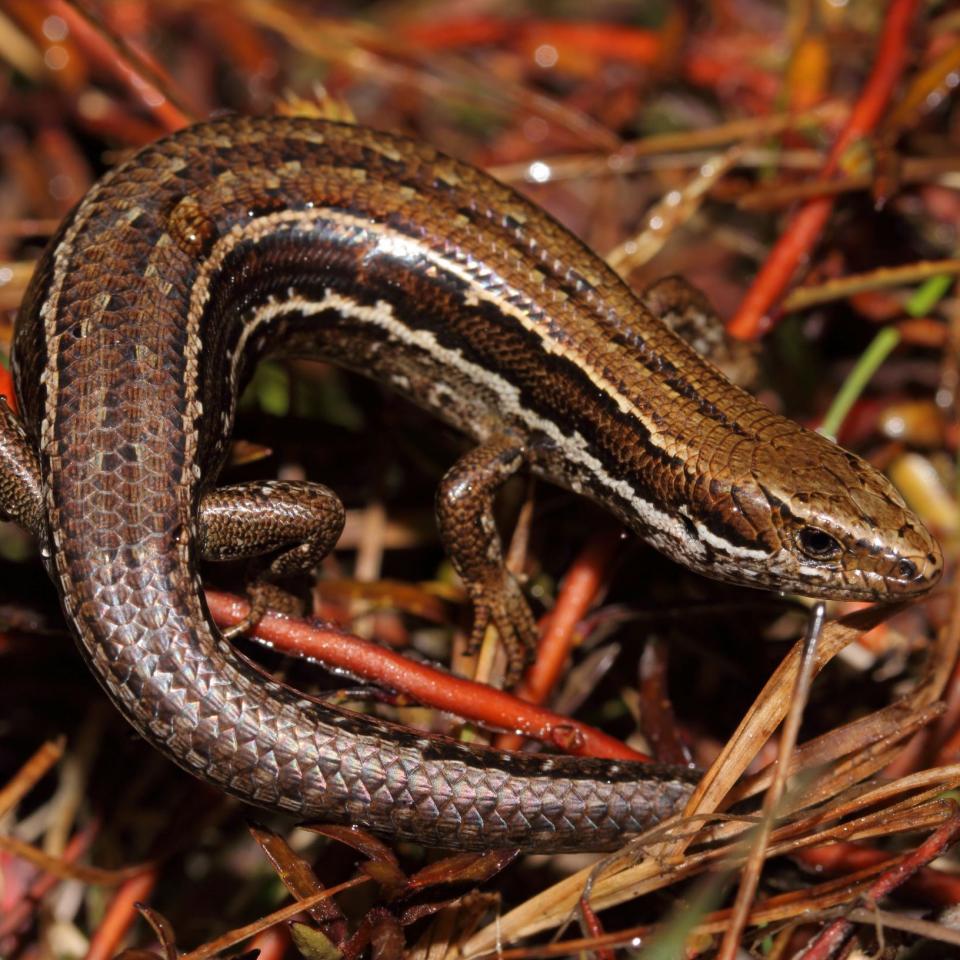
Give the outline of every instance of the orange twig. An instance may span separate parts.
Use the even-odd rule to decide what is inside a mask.
[[[728,327],[730,334],[745,339],[756,338],[766,331],[765,319],[770,309],[783,293],[802,259],[812,248],[833,208],[833,198],[819,197],[804,204],[791,220],[760,270]],[[906,62],[908,30],[917,6],[917,0],[890,0],[872,72],[844,127],[832,147],[821,175],[824,179],[835,174],[846,151],[855,141],[867,135],[877,124]]]
[[[522,49],[532,48],[542,45],[569,46],[593,55],[602,55],[608,60],[621,59],[644,64],[655,63],[661,53],[662,39],[659,32],[603,22],[505,18],[478,16],[436,20],[432,18],[399,25],[398,30],[410,45],[433,50],[445,50],[507,42]]]
[[[863,898],[868,906],[873,905],[901,885],[927,863],[944,852],[956,839],[960,831],[960,816],[956,815],[940,826],[912,853],[902,859],[873,883]],[[801,955],[802,960],[818,960],[836,955],[852,934],[855,925],[849,920],[840,917],[822,931],[808,946]]]
[[[5,815],[17,805],[20,801],[53,766],[61,759],[64,749],[64,741],[62,737],[54,741],[48,741],[41,746],[0,791],[0,816]]]
[[[867,846],[861,843],[837,842],[828,845],[799,850],[791,854],[792,859],[824,876],[839,876],[872,867],[890,860],[890,852]],[[922,902],[929,905],[952,906],[960,901],[960,877],[929,867],[924,867],[908,880],[904,887]]]
[[[619,530],[608,530],[594,536],[571,565],[563,581],[547,626],[538,645],[536,658],[516,691],[517,696],[531,704],[542,704],[546,700],[564,670],[576,638],[576,627],[596,600],[598,594],[608,578],[619,540]],[[501,749],[510,750],[519,749],[523,739],[514,732],[497,738],[497,746]]]
[[[8,949],[6,938],[11,937],[27,925],[39,902],[62,881],[63,877],[52,873],[44,873],[35,880],[23,898],[13,904],[7,903],[5,912],[0,919],[0,955],[6,955],[14,951]],[[91,820],[84,828],[73,835],[67,845],[61,857],[62,863],[73,864],[89,849],[100,830],[100,823],[96,820]]]
[[[109,70],[130,93],[138,105],[144,108],[170,133],[190,123],[193,118],[188,110],[177,105],[171,93],[169,79],[156,76],[156,71],[141,61],[135,62],[131,52],[121,48],[92,16],[75,3],[68,0],[46,0],[46,6],[50,12],[62,18],[80,47],[103,68]]]
[[[539,645],[535,662],[531,666],[518,692],[519,696],[532,703],[543,703],[554,687],[565,666],[574,643],[576,627],[596,600],[609,575],[620,538],[620,530],[608,531],[595,535],[573,563],[565,576],[547,628]]]
[[[148,867],[145,863],[114,870],[77,864],[63,856],[57,857],[48,854],[41,849],[15,836],[0,834],[0,849],[29,862],[41,870],[46,871],[62,879],[77,879],[84,883],[117,886],[134,876],[139,875]]]
[[[282,651],[319,660],[408,695],[420,702],[499,729],[520,729],[525,734],[555,745],[571,753],[620,759],[648,759],[621,742],[590,726],[525,702],[504,691],[447,674],[355,636],[313,626],[302,620],[268,613],[250,634]],[[245,600],[207,589],[206,596],[210,612],[219,626],[232,625],[244,619],[249,607]]]
[[[142,873],[130,878],[118,887],[108,906],[103,920],[91,940],[85,960],[109,960],[116,954],[123,939],[138,916],[136,905],[147,898],[152,891],[157,879],[157,872],[155,868],[149,868]]]
[[[8,403],[12,410],[16,411],[16,400],[14,387],[11,373],[6,367],[0,366],[0,394]]]

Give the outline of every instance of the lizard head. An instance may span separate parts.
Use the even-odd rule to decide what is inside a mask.
[[[705,562],[692,564],[708,575],[824,599],[895,601],[926,592],[939,580],[943,566],[941,547],[886,477],[867,463],[823,437],[784,420],[770,441],[754,446],[742,457],[732,457],[733,470],[720,470],[708,489],[690,500],[689,523],[698,536]]]

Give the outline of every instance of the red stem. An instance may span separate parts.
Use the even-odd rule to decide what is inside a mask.
[[[761,268],[727,329],[734,336],[749,340],[761,336],[769,326],[768,313],[784,292],[798,265],[814,246],[833,208],[834,198],[820,197],[803,204],[790,221]],[[918,5],[917,0],[891,0],[885,18],[872,71],[842,130],[833,145],[820,176],[825,179],[835,174],[846,151],[854,142],[870,133],[879,121],[906,62],[909,27]]]
[[[955,840],[960,832],[960,817],[954,804],[954,815],[934,831],[916,850],[897,861],[872,884],[861,900],[868,905],[875,904],[901,885],[929,862],[944,852]],[[835,955],[852,935],[854,928],[853,922],[840,917],[826,927],[810,943],[800,956],[800,960],[824,960]]]
[[[571,565],[561,584],[557,599],[537,648],[536,658],[516,691],[518,697],[532,704],[541,704],[545,702],[563,673],[576,640],[576,627],[593,604],[608,578],[620,538],[619,530],[606,530],[594,536]],[[517,750],[522,744],[522,736],[512,733],[497,737],[496,745],[503,750]]]
[[[110,960],[117,952],[123,939],[139,915],[136,909],[136,904],[146,899],[152,891],[157,879],[157,872],[155,868],[151,868],[124,881],[116,890],[108,906],[103,919],[91,940],[85,960]]]
[[[84,11],[67,0],[45,0],[45,5],[50,12],[62,18],[68,25],[71,35],[92,60],[109,72],[125,87],[138,105],[147,110],[154,119],[168,132],[172,132],[192,122],[192,118],[172,101],[168,91],[160,87],[157,82],[145,76],[135,63],[113,42],[97,26]],[[163,83],[170,82],[165,77]]]
[[[860,871],[891,859],[891,852],[858,843],[841,842],[797,851],[790,857],[822,876],[839,876]],[[960,902],[960,877],[933,868],[923,867],[905,885],[905,890],[922,903],[931,905],[950,906]]]
[[[268,613],[250,633],[279,650],[304,657],[311,657],[388,688],[405,693],[419,702],[498,729],[522,730],[523,735],[537,738],[577,755],[606,757],[611,759],[644,760],[649,758],[595,728],[525,702],[512,695],[485,685],[453,676],[423,664],[416,663],[393,651],[348,634],[316,627],[302,620]],[[216,623],[221,626],[232,625],[241,621],[249,609],[247,602],[235,596],[208,590],[206,596],[209,609]]]

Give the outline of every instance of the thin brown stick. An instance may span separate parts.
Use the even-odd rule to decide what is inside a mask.
[[[776,772],[764,798],[761,821],[754,834],[751,851],[741,875],[739,888],[732,912],[730,925],[726,929],[718,954],[719,960],[733,960],[738,952],[743,931],[746,925],[765,859],[766,851],[774,825],[777,810],[786,788],[791,759],[815,673],[815,658],[818,642],[824,622],[825,608],[821,601],[813,608],[804,639],[801,659],[793,689],[792,706],[785,719],[779,744]]]
[[[56,740],[48,741],[41,746],[0,791],[0,818],[14,808],[19,802],[36,784],[63,756],[65,740],[62,736]]]
[[[344,891],[370,881],[370,876],[360,876],[344,882],[310,897],[299,900],[259,919],[249,924],[236,928],[181,956],[180,960],[206,960],[227,949],[259,933],[263,930],[291,919],[312,907]]]

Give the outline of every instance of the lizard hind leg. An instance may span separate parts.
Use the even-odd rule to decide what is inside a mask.
[[[343,529],[345,515],[342,503],[332,491],[319,483],[303,482],[267,481],[224,486],[207,492],[200,503],[200,551],[204,559],[217,561],[256,558],[255,573],[247,587],[251,608],[245,620],[223,632],[228,639],[246,631],[260,619],[269,605],[289,606],[289,596],[276,585],[276,581],[310,571],[335,545]]]
[[[736,339],[728,334],[723,321],[704,294],[681,277],[667,276],[651,284],[639,295],[643,305],[673,332],[683,339],[700,354],[712,362],[732,381],[746,390],[755,387],[760,372],[758,346],[754,343]]]

